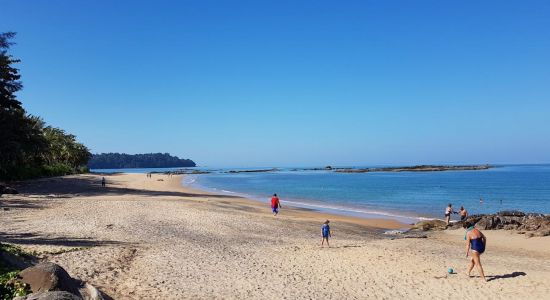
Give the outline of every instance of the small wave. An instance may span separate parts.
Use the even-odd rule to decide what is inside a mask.
[[[223,190],[219,190],[225,193],[236,194],[236,193],[231,191],[225,190],[221,189]]]
[[[420,217],[405,215],[396,214],[388,212],[373,210],[356,209],[352,208],[334,206],[308,203],[292,201],[283,201],[290,204],[294,204],[297,206],[303,206],[323,209],[340,211],[352,213],[356,213],[370,215],[376,215],[393,218],[413,220],[432,220],[433,218]]]

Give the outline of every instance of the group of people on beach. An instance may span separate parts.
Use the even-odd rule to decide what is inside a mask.
[[[323,247],[326,240],[326,243],[329,248],[330,247],[329,242],[329,237],[331,237],[331,233],[329,223],[331,222],[327,219],[323,224],[321,228],[322,240],[321,247]],[[271,207],[273,215],[277,217],[279,210],[281,207],[280,201],[277,195],[278,194],[273,194],[272,198],[271,199]]]
[[[468,217],[468,211],[462,206],[461,206],[459,211],[458,212],[454,211],[454,210],[451,203],[450,202],[445,210],[445,215],[446,225],[449,226],[450,224],[451,215],[454,214],[459,214],[460,216],[460,220],[463,221]]]
[[[449,225],[452,214],[460,214],[460,219],[463,223],[463,227],[466,231],[464,238],[466,242],[466,257],[470,257],[470,262],[467,271],[469,277],[471,272],[476,265],[482,280],[486,281],[483,268],[480,259],[481,254],[484,253],[487,243],[487,239],[484,234],[471,223],[466,220],[468,216],[468,212],[462,205],[458,212],[454,211],[451,203],[449,203],[445,211],[445,215],[447,226]],[[329,237],[331,237],[331,231],[329,225],[330,221],[326,219],[321,228],[321,232],[322,238],[321,247],[323,247],[326,240],[327,247],[330,247],[329,242]],[[277,216],[281,207],[280,200],[276,193],[272,195],[271,202],[272,215]]]

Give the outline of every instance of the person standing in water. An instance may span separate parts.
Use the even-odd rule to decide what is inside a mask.
[[[448,206],[445,211],[446,225],[449,226],[451,215],[453,213],[454,213],[452,206],[451,202],[450,204],[449,202]]]
[[[459,211],[459,213],[461,221],[463,221],[468,217],[468,213],[466,209],[462,206],[461,207]]]
[[[276,216],[278,213],[279,208],[281,208],[280,202],[278,197],[277,194],[273,194],[273,197],[271,199],[271,206],[273,214]]]
[[[468,269],[468,277],[475,265],[477,267],[478,271],[483,281],[487,281],[485,277],[484,272],[480,259],[480,255],[485,251],[487,240],[483,233],[479,230],[472,224],[470,222],[466,222],[462,225],[466,230],[465,238],[467,245],[466,258],[469,254],[471,248],[472,252],[470,263]]]
[[[321,247],[323,247],[325,239],[327,243],[328,248],[329,246],[330,248],[329,241],[329,237],[331,237],[331,233],[329,223],[331,221],[327,220],[326,220],[323,225],[322,228],[322,242]]]

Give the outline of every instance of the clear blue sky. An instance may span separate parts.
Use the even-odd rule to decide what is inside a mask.
[[[28,111],[74,134],[94,152],[169,152],[207,166],[277,166],[445,163],[499,163],[550,162],[550,1],[252,1],[0,1],[0,31],[17,31],[18,35],[12,53],[23,61],[20,66],[25,88],[19,95]]]

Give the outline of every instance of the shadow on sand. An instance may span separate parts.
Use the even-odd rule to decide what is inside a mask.
[[[524,276],[528,275],[524,272],[513,272],[513,273],[501,275],[485,276],[488,278],[487,281],[491,281],[499,279],[516,278],[514,277]]]
[[[56,237],[44,237],[44,236],[31,233],[14,233],[0,232],[0,241],[2,242],[18,244],[23,245],[51,245],[55,246],[76,247],[92,247],[97,246],[116,245],[125,244],[117,241],[104,241],[85,238]]]
[[[102,187],[101,182],[96,176],[90,175],[83,175],[75,177],[65,177],[47,178],[25,182],[21,182],[17,184],[18,190],[23,194],[46,195],[54,194],[56,198],[61,198],[65,195],[77,196],[122,195],[160,196],[177,196],[181,197],[214,198],[238,198],[237,196],[227,195],[216,195],[197,193],[191,193],[172,191],[158,191],[135,189],[120,187],[115,183],[107,181],[107,187]]]

